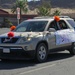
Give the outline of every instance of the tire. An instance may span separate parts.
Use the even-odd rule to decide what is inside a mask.
[[[72,43],[72,47],[69,51],[71,55],[75,55],[75,43]]]
[[[48,52],[47,47],[44,43],[40,43],[37,47],[36,52],[36,57],[37,61],[41,63],[41,62],[45,62],[47,58],[48,53],[47,50]]]

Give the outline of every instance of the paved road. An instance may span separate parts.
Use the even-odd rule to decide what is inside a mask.
[[[71,56],[68,52],[69,51],[65,51],[60,53],[54,54],[52,54],[48,56],[47,62],[43,63],[37,63],[31,60],[27,61],[7,61],[9,60],[5,61],[0,61],[0,75],[75,75],[75,56]],[[4,29],[4,32],[2,29],[0,29],[0,33],[3,33],[8,31],[10,30]]]
[[[6,33],[7,32],[11,30],[8,28],[0,28],[0,34]]]
[[[37,63],[31,60],[27,61],[22,61],[24,60],[20,61],[0,61],[0,75],[75,75],[75,56],[71,56],[68,52],[65,51],[64,53],[60,53],[49,55],[48,58],[47,62],[43,63]]]

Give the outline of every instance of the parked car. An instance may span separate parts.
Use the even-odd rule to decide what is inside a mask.
[[[70,21],[74,19],[72,19],[66,16],[58,16],[60,17],[60,21],[57,17],[58,20],[56,21],[57,20],[53,18],[55,17],[37,17],[33,19],[31,19],[24,21],[18,25],[14,31],[12,32],[10,32],[0,35],[0,58],[3,59],[25,59],[34,58],[38,60],[39,62],[43,62],[46,61],[48,54],[60,51],[68,50],[71,53],[69,54],[73,54],[74,56],[75,52],[74,44],[73,42],[69,43],[62,44],[58,45],[56,45],[56,39],[55,32],[61,30],[59,31],[64,30],[70,29],[69,30],[73,29],[73,27],[75,24],[71,25]],[[60,25],[61,23],[62,25],[62,26]]]

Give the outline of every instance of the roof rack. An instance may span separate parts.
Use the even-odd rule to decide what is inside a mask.
[[[71,18],[68,16],[58,16],[61,18]]]
[[[34,17],[34,19],[39,19],[50,18],[55,18],[51,16],[52,17],[48,16],[41,16],[39,17]],[[71,18],[68,16],[58,16],[61,18]]]
[[[52,18],[54,17],[46,16],[43,16],[39,17],[34,17],[34,19],[39,19],[48,18]]]

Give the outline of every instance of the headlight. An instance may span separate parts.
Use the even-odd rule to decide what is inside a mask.
[[[24,43],[32,40],[31,39],[30,37],[27,38],[23,37],[19,39],[18,42],[19,43]]]
[[[28,36],[27,41],[30,41],[31,39],[31,37],[29,37]]]

